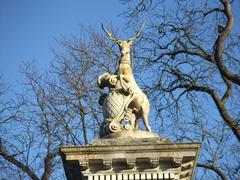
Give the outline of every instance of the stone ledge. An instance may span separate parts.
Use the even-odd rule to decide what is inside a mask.
[[[166,138],[154,137],[150,137],[152,138],[133,138],[117,139],[104,139],[106,138],[99,139],[95,139],[89,144],[92,145],[119,145],[123,144],[124,145],[129,144],[133,145],[134,144],[161,144],[165,143],[170,142],[170,140]]]

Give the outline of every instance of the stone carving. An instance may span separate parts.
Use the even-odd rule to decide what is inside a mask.
[[[89,167],[88,160],[86,159],[81,160],[83,159],[79,160],[79,163],[80,169],[84,171],[88,169]]]
[[[147,97],[142,91],[137,84],[134,78],[132,67],[131,52],[131,46],[133,41],[140,36],[144,23],[138,32],[133,37],[128,40],[121,40],[116,38],[102,26],[104,30],[108,36],[110,40],[114,41],[118,46],[121,53],[121,57],[120,57],[117,70],[115,74],[105,73],[98,77],[98,85],[102,90],[105,86],[109,88],[109,93],[101,96],[99,102],[103,107],[103,114],[105,121],[101,129],[100,135],[103,136],[113,133],[124,131],[136,131],[138,128],[138,119],[142,118],[145,126],[148,132],[152,132],[148,122],[148,117],[150,110],[150,105],[149,101]]]

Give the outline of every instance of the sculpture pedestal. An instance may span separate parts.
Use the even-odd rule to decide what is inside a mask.
[[[103,139],[95,140],[89,145],[76,147],[60,147],[60,151],[66,175],[68,180],[132,180],[155,179],[164,180],[169,179],[173,180],[180,179],[193,179],[194,171],[201,143],[177,143],[171,142],[166,139],[157,137],[152,138],[142,138],[136,139],[130,138],[118,140],[119,139]]]
[[[108,134],[103,137],[105,139],[123,139],[121,140],[130,139],[141,139],[146,138],[144,139],[155,138],[159,138],[159,136],[158,135],[147,131],[135,130],[129,130],[125,131],[121,131],[113,133]]]

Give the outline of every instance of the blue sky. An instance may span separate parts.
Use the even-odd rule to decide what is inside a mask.
[[[5,81],[13,85],[20,84],[21,76],[19,72],[19,67],[22,62],[27,62],[35,59],[40,71],[46,68],[53,59],[53,55],[51,51],[51,48],[57,47],[56,39],[62,36],[68,36],[71,34],[78,34],[80,25],[93,26],[97,29],[101,30],[100,23],[108,24],[112,22],[115,27],[123,27],[123,20],[118,15],[124,11],[123,7],[118,0],[40,0],[36,1],[32,0],[0,0],[0,73],[2,73]],[[234,11],[239,6],[235,3],[233,6]],[[240,20],[238,15],[236,21]]]
[[[27,62],[35,59],[40,70],[46,69],[49,64],[53,59],[53,55],[51,51],[51,48],[57,47],[56,39],[62,36],[68,36],[71,34],[78,34],[80,25],[90,25],[101,30],[101,23],[109,24],[111,22],[118,27],[121,25],[122,21],[118,15],[123,11],[123,7],[118,0],[106,0],[102,1],[98,0],[41,0],[37,1],[31,0],[1,0],[0,3],[0,71],[3,75],[4,82],[8,82],[12,85],[16,85],[20,83],[22,75],[19,72],[19,67],[22,62]]]

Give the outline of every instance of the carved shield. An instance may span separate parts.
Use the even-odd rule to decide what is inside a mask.
[[[124,109],[124,95],[121,94],[117,92],[113,91],[111,92],[110,92],[106,98],[105,98],[103,106],[103,114],[104,118],[109,120],[110,121],[112,120],[121,114],[123,114],[122,113]]]

